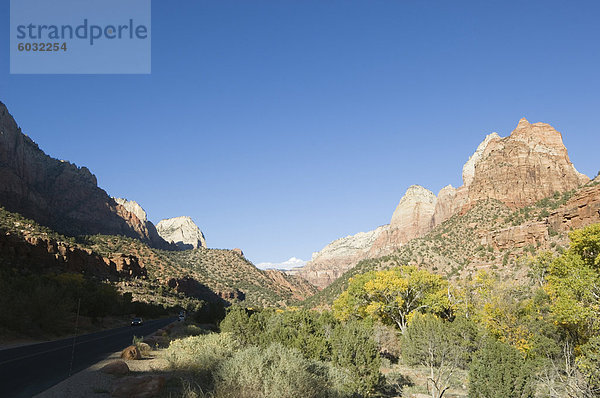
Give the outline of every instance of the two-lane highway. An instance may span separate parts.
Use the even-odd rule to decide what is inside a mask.
[[[55,341],[30,345],[7,349],[0,351],[0,397],[30,397],[45,390],[69,377],[69,371],[73,374],[82,370],[101,360],[112,353],[118,351],[131,344],[134,336],[146,336],[176,320],[175,318],[146,321],[142,326],[127,326]]]

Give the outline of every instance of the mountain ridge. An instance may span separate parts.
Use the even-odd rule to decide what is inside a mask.
[[[58,232],[72,236],[98,234],[121,235],[135,238],[159,248],[169,249],[168,243],[158,236],[150,223],[139,218],[122,204],[118,203],[97,185],[97,178],[85,167],[79,167],[69,162],[56,159],[43,152],[35,142],[23,133],[4,104],[0,101],[0,180],[4,183],[0,184],[0,202],[7,210],[18,213]]]

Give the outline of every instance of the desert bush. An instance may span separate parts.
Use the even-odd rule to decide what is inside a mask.
[[[232,355],[234,351],[238,349],[239,345],[235,339],[228,333],[212,334],[193,336],[172,341],[167,350],[167,356],[172,367],[177,368],[200,368],[205,367],[210,368],[214,368],[219,361]]]
[[[319,398],[348,396],[350,388],[347,384],[348,379],[343,372],[333,370],[321,362],[306,359],[296,350],[287,348],[277,343],[264,348],[252,346],[239,351],[222,363],[215,376],[215,395],[219,398]]]
[[[202,328],[197,325],[193,324],[186,325],[185,332],[188,336],[196,336],[206,334],[208,333],[207,330]]]
[[[172,341],[167,350],[167,359],[172,370],[193,373],[196,381],[203,388],[211,389],[214,382],[213,375],[216,370],[224,360],[232,356],[239,347],[238,343],[229,333],[221,333],[189,337]]]
[[[252,311],[233,307],[229,311],[219,328],[224,332],[229,332],[244,347],[258,346],[264,349],[275,343],[290,349],[294,349],[307,360],[316,360],[322,362],[331,362],[332,366],[343,369],[341,374],[348,382],[353,392],[360,396],[372,394],[382,386],[383,379],[379,371],[381,362],[378,345],[373,339],[373,327],[369,321],[350,321],[343,323],[336,320],[330,312],[320,312],[304,310],[279,312],[270,310]],[[331,371],[339,376],[339,372]]]
[[[273,313],[264,321],[264,334],[260,345],[267,346],[274,342],[278,342],[285,346],[299,350],[306,358],[310,358],[325,361],[331,360],[331,346],[329,338],[336,322],[332,317],[328,317],[326,313],[321,314],[314,311],[301,310],[299,311],[286,311],[282,313]]]

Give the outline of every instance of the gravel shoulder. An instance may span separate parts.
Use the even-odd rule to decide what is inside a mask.
[[[115,352],[105,359],[76,374],[34,397],[39,398],[79,398],[96,397],[100,398],[109,396],[116,381],[123,376],[117,376],[104,373],[100,371],[102,367],[111,362],[117,360],[121,360],[120,356],[121,352]],[[150,351],[149,356],[139,360],[125,360],[130,370],[129,376],[135,376],[161,373],[167,370],[168,362],[165,356],[166,354],[164,350]]]

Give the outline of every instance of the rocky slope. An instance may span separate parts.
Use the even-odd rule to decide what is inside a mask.
[[[510,136],[503,138],[496,133],[488,134],[465,164],[462,171],[463,185],[457,189],[449,185],[441,189],[437,196],[425,188],[415,185],[409,188],[394,212],[390,223],[378,236],[364,255],[356,257],[328,255],[327,261],[311,261],[306,267],[310,270],[299,270],[298,274],[320,287],[331,282],[340,270],[351,268],[364,258],[374,258],[394,253],[408,242],[424,235],[454,216],[464,214],[484,200],[496,200],[511,209],[516,209],[531,205],[554,194],[571,191],[589,182],[589,178],[578,172],[570,161],[560,133],[546,123],[531,123],[522,118]],[[509,227],[504,231],[496,231],[490,242],[502,241],[504,245],[528,245],[539,241],[538,237],[547,227],[533,223],[527,226]],[[510,243],[510,236],[517,237],[517,241]]]
[[[80,273],[102,279],[117,280],[122,278],[137,277],[146,277],[147,271],[134,255],[114,252],[102,256],[89,248],[79,245],[75,241],[43,228],[19,215],[0,208],[0,257],[3,267],[11,267],[20,271],[49,272],[59,273],[64,272]]]
[[[184,216],[161,220],[156,227],[159,235],[166,241],[175,244],[178,248],[183,250],[188,249],[196,249],[200,247],[207,247],[204,235],[198,226],[193,221],[190,217]]]
[[[227,301],[243,301],[246,306],[261,306],[288,305],[297,300],[303,299],[313,294],[316,290],[312,285],[298,277],[286,275],[278,271],[262,271],[238,253],[232,250],[199,248],[190,250],[168,251],[154,249],[136,240],[109,236],[92,236],[85,245],[101,255],[117,252],[127,253],[135,256],[148,271],[148,279],[156,286],[173,289],[190,296],[205,299],[211,297],[206,293],[208,289],[213,292],[213,297],[219,297]],[[133,289],[144,290],[148,293],[150,289],[143,286],[140,281],[133,281],[128,286]],[[147,300],[152,300],[152,293],[148,295]],[[202,298],[196,295],[204,292]]]
[[[0,182],[0,204],[10,211],[19,213],[61,233],[73,236],[91,234],[103,234],[120,235],[137,238],[157,247],[164,247],[168,245],[149,229],[149,225],[141,220],[136,215],[107,195],[105,191],[99,188],[95,176],[86,168],[52,158],[44,153],[33,140],[23,134],[4,104],[0,102]]]

